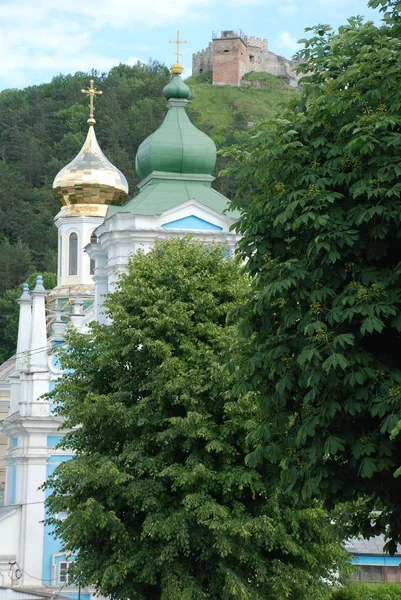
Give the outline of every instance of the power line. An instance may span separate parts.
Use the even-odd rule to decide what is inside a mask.
[[[58,577],[50,579],[45,579],[39,578],[30,574],[25,570],[21,568],[17,561],[16,560],[13,566],[15,565],[17,566],[17,570],[31,578],[41,582],[44,585],[50,585],[52,582],[60,580],[59,579]],[[56,600],[63,588],[67,585],[68,581],[67,581],[63,583],[63,584],[56,594],[53,598],[53,600]]]
[[[21,568],[17,562],[16,563],[16,564],[19,570],[23,573],[31,578],[42,582],[43,584],[44,582],[46,583],[48,582],[49,584],[54,581],[57,581],[58,579],[59,578],[48,579],[44,579],[33,576],[30,574],[25,570]]]
[[[12,508],[17,508],[20,506],[32,505],[37,504],[44,504],[45,501],[34,501],[36,502],[20,503],[16,504],[12,504],[4,505],[0,506],[0,510],[2,508],[9,508],[14,507]]]
[[[18,353],[17,353],[12,357],[18,358],[22,356],[24,356],[28,357],[35,354],[43,352],[44,350],[48,350],[49,349],[48,346],[44,346],[42,347],[36,348],[33,350],[28,350]],[[59,345],[58,348],[62,346],[60,345]],[[61,344],[64,345],[64,344],[65,343]]]

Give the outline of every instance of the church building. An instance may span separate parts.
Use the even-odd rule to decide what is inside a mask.
[[[6,484],[4,506],[0,506],[0,587],[19,589],[18,599],[29,598],[39,590],[45,595],[91,600],[93,589],[79,589],[69,580],[68,567],[74,557],[65,553],[44,521],[46,493],[41,486],[61,462],[69,460],[72,456],[57,447],[63,435],[62,424],[46,394],[53,389],[63,374],[57,356],[57,348],[63,344],[66,328],[73,327],[82,333],[93,319],[107,325],[108,318],[103,308],[103,297],[114,288],[132,253],[150,250],[155,240],[190,234],[204,243],[221,242],[231,254],[235,249],[239,237],[232,228],[237,215],[229,212],[227,199],[211,187],[216,159],[216,149],[213,141],[191,123],[186,112],[191,92],[181,78],[182,66],[177,62],[171,67],[172,79],[163,91],[169,109],[162,125],[140,145],[136,158],[136,169],[140,180],[138,193],[129,199],[127,179],[103,154],[95,136],[94,97],[99,93],[91,80],[89,90],[83,90],[91,98],[87,137],[81,151],[55,178],[53,188],[62,208],[54,219],[58,232],[58,263],[57,286],[52,290],[45,290],[40,275],[31,291],[25,284],[19,303],[20,316],[16,353],[0,371],[1,398],[8,400],[8,414],[0,424],[2,432],[8,439],[6,453]]]

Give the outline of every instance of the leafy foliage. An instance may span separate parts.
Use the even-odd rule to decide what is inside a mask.
[[[357,600],[356,593],[354,587],[342,587],[340,588],[335,590],[331,596],[330,600]]]
[[[74,574],[81,583],[90,583],[109,598],[147,600],[266,600],[319,600],[328,596],[328,582],[345,555],[335,542],[330,520],[317,504],[295,508],[292,500],[284,498],[277,486],[277,468],[268,464],[256,469],[245,466],[246,437],[261,419],[252,395],[239,398],[233,397],[227,371],[223,369],[229,347],[235,345],[236,327],[227,323],[228,311],[243,302],[247,283],[234,262],[225,260],[225,252],[220,246],[205,246],[187,238],[159,243],[147,254],[135,254],[119,287],[106,302],[113,322],[109,327],[93,323],[88,335],[70,334],[62,360],[64,367],[74,371],[62,378],[53,395],[68,432],[61,446],[76,453],[73,459],[60,465],[46,487],[53,489],[46,503],[52,515],[49,520],[67,550],[77,554]],[[67,519],[58,521],[57,514],[66,511]]]
[[[303,91],[284,114],[261,127],[246,149],[232,148],[226,155],[237,163],[228,172],[237,178],[241,193],[233,205],[243,212],[237,228],[244,235],[239,248],[253,282],[249,305],[241,315],[244,340],[238,391],[256,390],[266,420],[253,437],[254,449],[247,460],[254,466],[268,460],[281,464],[285,485],[300,492],[303,498],[322,496],[328,504],[364,498],[354,528],[366,535],[386,531],[394,541],[386,545],[393,553],[396,540],[401,541],[401,481],[393,477],[401,452],[401,437],[389,438],[401,415],[401,163],[401,68],[400,3],[379,3],[394,9],[381,27],[354,17],[335,34],[323,24],[313,28],[300,57],[306,61]],[[371,518],[372,507],[383,511]]]
[[[342,588],[334,592],[330,600],[401,600],[401,586],[397,583],[390,584],[376,583],[361,583]]]
[[[14,289],[6,290],[0,297],[0,364],[12,356],[15,351],[18,330],[19,308],[17,301],[22,292],[22,284]],[[56,286],[57,278],[55,274],[51,273],[41,272],[45,289],[51,289]],[[26,280],[31,290],[35,287],[36,279],[38,273],[32,273]]]

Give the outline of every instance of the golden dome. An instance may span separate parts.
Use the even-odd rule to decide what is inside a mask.
[[[76,157],[56,175],[53,185],[56,198],[63,204],[62,216],[75,216],[79,215],[102,216],[106,214],[108,205],[115,204],[120,205],[124,203],[128,194],[128,184],[125,177],[104,155],[97,141],[93,125],[96,121],[92,118],[88,119],[89,129],[85,143]]]

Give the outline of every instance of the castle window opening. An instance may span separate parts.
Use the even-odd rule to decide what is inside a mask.
[[[252,63],[254,59],[254,55],[249,55],[249,58]]]
[[[224,53],[229,53],[229,51],[230,50],[226,49],[225,48]]]
[[[199,68],[199,72],[202,73],[203,71],[202,67],[200,70]]]

